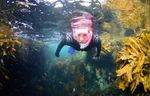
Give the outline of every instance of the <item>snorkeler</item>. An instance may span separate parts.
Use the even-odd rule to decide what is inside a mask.
[[[71,25],[72,33],[68,34],[65,35],[62,39],[59,45],[58,46],[56,51],[55,54],[56,57],[59,57],[59,54],[63,46],[66,45],[71,46],[71,48],[72,48],[79,51],[87,51],[93,48],[94,47],[96,47],[97,51],[96,57],[99,57],[101,49],[101,43],[100,36],[97,34],[93,32],[93,23],[92,21],[93,17],[90,13],[82,11],[78,11],[74,12],[81,16],[74,16],[71,20]]]

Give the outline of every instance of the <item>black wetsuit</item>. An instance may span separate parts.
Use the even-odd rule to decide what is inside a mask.
[[[96,57],[98,57],[100,53],[101,49],[101,40],[99,35],[97,34],[93,34],[93,35],[92,39],[89,45],[83,49],[80,49],[80,45],[79,44],[73,37],[71,33],[69,35],[69,33],[65,35],[62,40],[58,46],[56,51],[55,54],[56,57],[59,57],[59,54],[63,46],[66,45],[70,46],[79,51],[87,51],[93,48],[94,47],[98,48],[97,49],[97,52]]]

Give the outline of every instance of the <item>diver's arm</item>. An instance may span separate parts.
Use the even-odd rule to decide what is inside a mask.
[[[97,49],[97,52],[96,57],[99,57],[101,49],[101,43],[99,43],[97,47],[96,45]]]
[[[72,42],[73,41],[72,36],[72,35],[68,33],[69,34],[67,34],[64,36],[63,37],[56,50],[55,55],[57,57],[59,57],[59,54],[64,45],[69,45],[71,41]]]
[[[101,50],[101,40],[99,36],[95,38],[97,39],[95,40],[97,52],[96,57],[99,57]]]
[[[57,57],[59,57],[59,54],[61,50],[65,44],[65,38],[63,38],[61,42],[59,44],[56,50],[55,55]]]

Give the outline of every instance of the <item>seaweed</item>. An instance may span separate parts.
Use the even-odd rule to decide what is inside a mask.
[[[116,72],[117,73],[118,81],[118,87],[123,90],[128,89],[126,88],[130,87],[131,94],[132,92],[133,94],[137,87],[140,83],[143,84],[144,90],[146,93],[149,89],[150,90],[150,56],[150,33],[147,29],[147,31],[139,33],[137,36],[133,37],[128,37],[125,39],[123,41],[124,46],[121,51],[117,54],[116,59],[117,64],[118,62],[119,68]]]
[[[9,75],[8,77],[9,72],[7,68],[6,69],[6,65],[5,63],[7,62],[6,58],[12,59],[15,60],[15,54],[17,49],[17,45],[18,47],[21,43],[20,39],[16,37],[12,37],[13,33],[14,32],[10,29],[9,25],[5,24],[0,24],[0,77],[4,79],[5,80],[9,80]]]
[[[101,36],[102,40],[102,46],[103,44],[102,48],[102,52],[106,54],[107,53],[111,52],[112,45],[111,47],[110,43],[111,45],[110,40],[110,34],[106,32],[103,32]]]
[[[110,0],[107,2],[107,6],[113,10],[115,10],[116,14],[117,17],[121,24],[124,28],[134,29],[134,32],[139,32],[135,30],[138,30],[136,29],[143,27],[141,28],[146,28],[144,27],[149,26],[149,14],[150,16],[149,11],[150,7],[149,4],[149,0],[147,0],[147,1],[143,3],[143,2],[140,1],[142,0]]]

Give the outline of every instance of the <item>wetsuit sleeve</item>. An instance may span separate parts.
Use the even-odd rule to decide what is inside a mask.
[[[64,45],[66,45],[66,36],[64,36],[58,46],[56,50],[55,55],[57,57],[59,57],[59,54]]]
[[[68,45],[73,42],[72,35],[71,34],[67,34],[64,36],[63,37],[56,50],[55,55],[57,57],[59,57],[59,54],[64,45]]]
[[[100,36],[97,35],[95,38],[95,42],[97,51],[96,57],[99,57],[101,50],[101,40]]]

